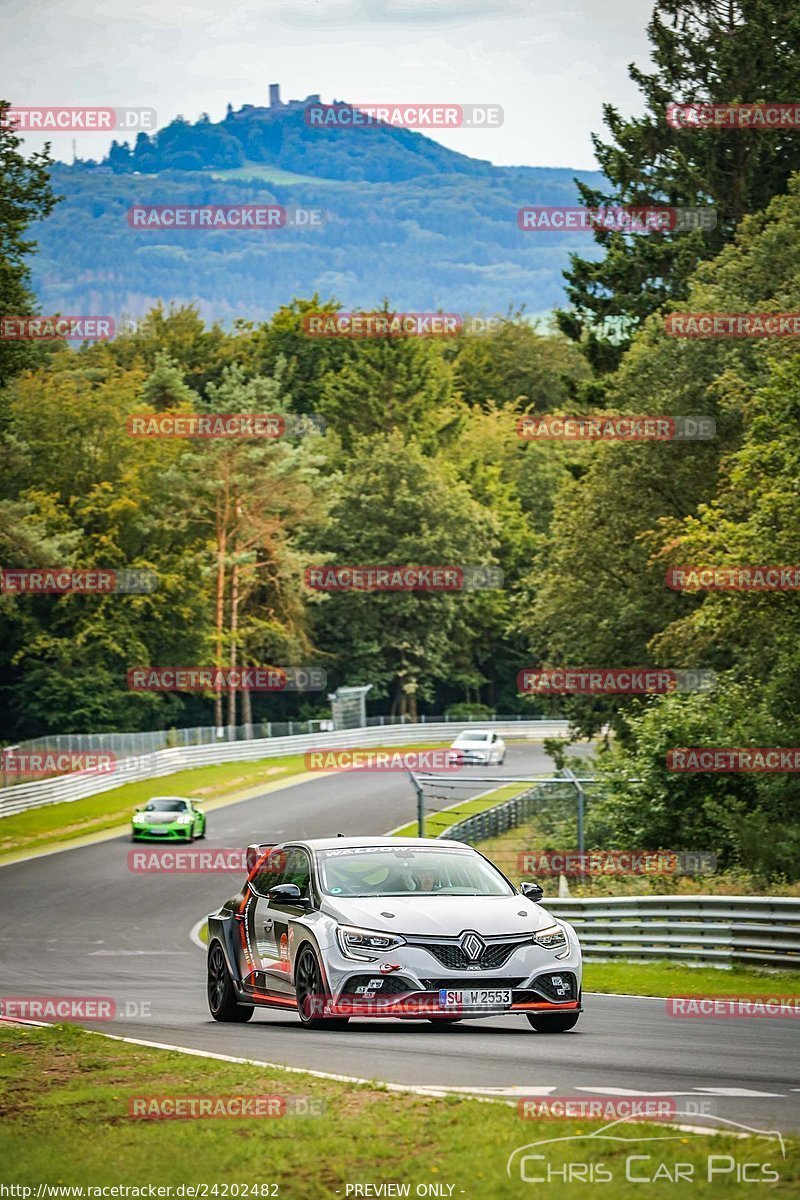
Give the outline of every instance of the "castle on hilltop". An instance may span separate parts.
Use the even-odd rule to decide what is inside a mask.
[[[286,112],[294,110],[303,109],[307,106],[313,104],[321,104],[321,99],[320,94],[312,94],[308,96],[303,100],[291,100],[284,104],[280,97],[280,83],[273,83],[269,85],[269,109],[272,111],[279,111]]]
[[[294,112],[302,112],[307,106],[321,103],[321,94],[311,94],[303,100],[290,100],[284,103],[280,98],[280,83],[271,83],[269,87],[269,106],[245,104],[238,110],[234,111],[231,105],[228,106],[227,119],[246,118],[250,119],[254,117],[263,120],[271,120],[278,116]]]

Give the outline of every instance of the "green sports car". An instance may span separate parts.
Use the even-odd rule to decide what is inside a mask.
[[[188,799],[172,796],[153,797],[147,804],[137,809],[132,819],[132,841],[146,840],[167,841],[192,841],[196,838],[204,838],[206,834],[206,815]]]

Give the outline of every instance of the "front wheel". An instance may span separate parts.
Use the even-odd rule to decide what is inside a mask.
[[[568,1013],[547,1013],[543,1014],[535,1013],[526,1014],[528,1022],[538,1033],[561,1033],[571,1030],[577,1024],[580,1014],[576,1012]]]
[[[222,948],[218,942],[213,942],[209,949],[207,968],[207,992],[209,1009],[215,1021],[241,1023],[249,1021],[254,1011],[254,1006],[238,1004]]]
[[[297,1003],[301,1024],[308,1029],[322,1029],[333,1030],[347,1028],[349,1018],[327,1018],[321,1015],[329,998],[324,989],[321,970],[315,954],[310,946],[306,946],[299,955],[295,969],[295,979]]]

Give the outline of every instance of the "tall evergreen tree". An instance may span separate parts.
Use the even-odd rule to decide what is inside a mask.
[[[655,68],[650,74],[631,64],[628,72],[644,96],[645,114],[626,120],[612,104],[604,105],[604,121],[612,137],[608,143],[592,135],[598,162],[611,187],[605,192],[577,182],[582,200],[587,206],[630,205],[708,206],[717,210],[714,229],[634,234],[596,230],[595,238],[605,254],[598,261],[571,255],[571,268],[565,273],[571,309],[558,314],[560,328],[575,340],[582,340],[589,360],[600,370],[613,369],[641,321],[666,301],[686,298],[687,280],[700,260],[714,256],[730,239],[744,215],[764,208],[774,195],[784,192],[791,172],[800,169],[800,139],[794,130],[672,128],[667,119],[668,103],[796,101],[800,69],[800,10],[794,0],[658,0],[648,30]]]

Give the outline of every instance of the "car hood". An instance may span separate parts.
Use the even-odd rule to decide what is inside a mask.
[[[167,810],[165,811],[149,811],[141,813],[148,821],[160,823],[167,823],[176,821],[179,816],[184,815],[189,815],[187,809],[180,813]]]
[[[412,896],[356,897],[325,896],[322,909],[341,923],[405,935],[455,937],[467,929],[486,936],[532,932],[554,925],[554,918],[540,906],[519,895],[507,897],[486,897],[427,895]]]

